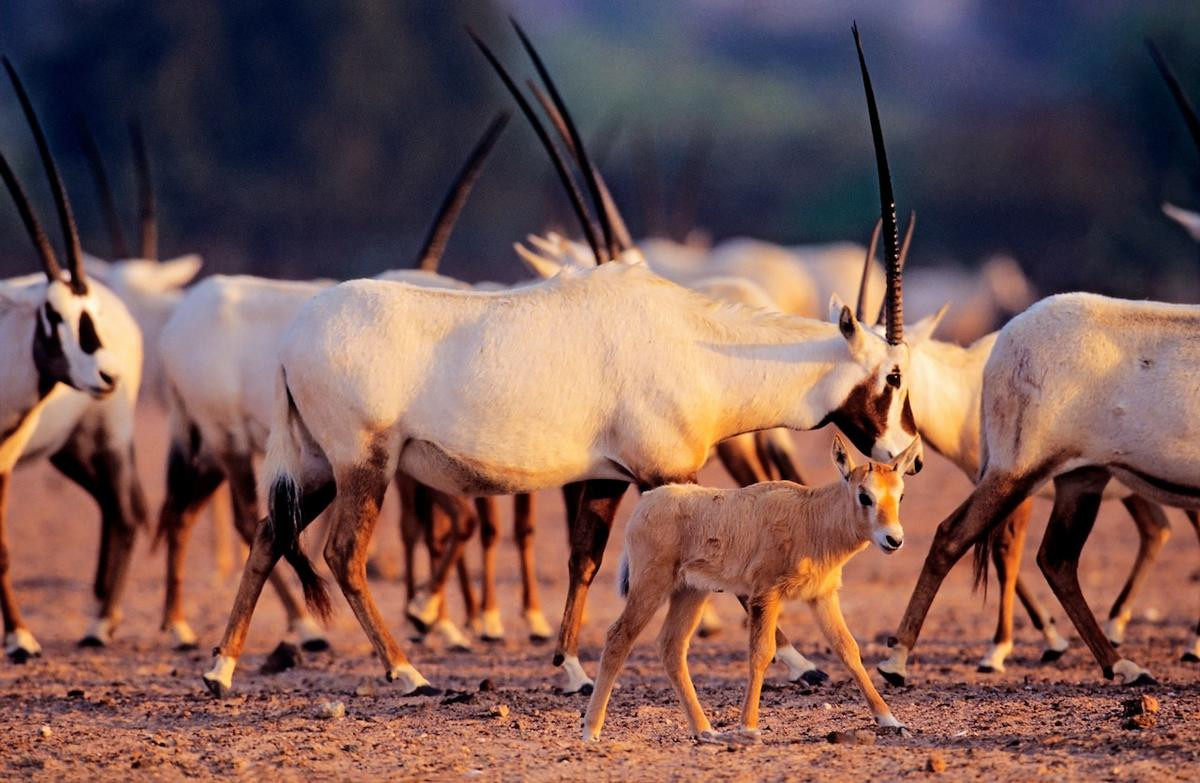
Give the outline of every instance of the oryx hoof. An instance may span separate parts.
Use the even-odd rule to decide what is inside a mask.
[[[1191,651],[1186,651],[1188,652],[1183,653],[1180,660],[1183,662],[1191,663],[1195,663],[1200,662],[1200,656],[1195,653]]]
[[[976,668],[977,673],[993,674],[999,671],[996,667],[990,664],[981,664]]]
[[[10,662],[17,665],[24,665],[30,660],[41,656],[40,652],[30,651],[26,649],[18,647],[8,651],[7,656]]]
[[[173,646],[171,650],[178,652],[191,652],[199,649],[198,642],[180,642]]]
[[[228,686],[214,678],[211,678],[206,674],[202,676],[202,680],[209,693],[215,698],[224,700],[232,695],[232,687]]]
[[[302,651],[307,652],[326,652],[332,649],[331,645],[327,639],[318,637],[303,641],[300,646]]]
[[[536,645],[543,645],[553,640],[553,635],[543,635],[534,633],[530,633],[528,637],[530,642]]]
[[[401,695],[408,697],[423,697],[440,696],[443,694],[443,690],[430,684],[424,684],[417,687],[412,691]]]
[[[427,623],[418,616],[410,612],[406,612],[406,617],[411,624],[416,628],[417,632],[423,636],[429,633],[432,625],[431,623]]]
[[[77,646],[81,648],[102,648],[107,646],[106,642],[98,636],[89,633],[78,641]]]
[[[1066,650],[1059,650],[1051,648],[1048,648],[1043,650],[1040,660],[1041,663],[1051,663],[1059,660],[1064,654]]]
[[[812,669],[801,674],[799,680],[811,686],[817,686],[829,680],[829,675],[820,669]]]
[[[479,639],[486,644],[492,644],[492,645],[504,643],[506,640],[504,635],[493,635],[486,633],[479,634]]]
[[[1124,683],[1127,687],[1138,686],[1158,686],[1160,683],[1154,676],[1147,672],[1140,674],[1130,682]]]
[[[711,627],[701,626],[697,632],[697,636],[702,639],[706,639],[715,637],[721,634],[723,630],[722,626]]]
[[[897,687],[904,687],[906,684],[906,675],[895,673],[887,671],[881,668],[877,667],[877,670],[888,684]]]

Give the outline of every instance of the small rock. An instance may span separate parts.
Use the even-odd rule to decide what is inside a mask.
[[[1130,730],[1140,730],[1152,728],[1156,725],[1156,719],[1153,715],[1147,714],[1139,714],[1126,718],[1121,725],[1123,729]]]
[[[873,745],[876,740],[876,736],[874,732],[865,730],[858,730],[856,731],[833,731],[826,735],[826,739],[829,743],[835,744]]]
[[[479,687],[479,692],[490,692],[494,690],[494,685],[490,679],[485,679],[480,682]]]
[[[475,695],[462,691],[448,690],[441,702],[442,705],[446,705],[462,703],[470,703],[474,701]]]
[[[86,695],[84,689],[74,688],[67,691],[67,697],[74,699],[82,698]]]
[[[1123,710],[1123,717],[1131,717],[1143,715],[1152,715],[1156,713],[1160,710],[1160,703],[1156,697],[1149,695],[1144,695],[1139,698],[1126,700],[1122,702]]]
[[[374,684],[369,681],[362,681],[356,688],[354,692],[357,697],[367,697],[374,696],[376,692]]]
[[[272,675],[297,667],[303,661],[298,647],[288,642],[281,642],[272,652],[260,668],[260,674]]]
[[[926,760],[925,767],[925,772],[936,773],[941,773],[947,770],[947,762],[940,752],[935,751],[930,753]]]
[[[346,711],[344,703],[339,701],[335,702],[327,701],[320,706],[320,716],[330,720],[338,720],[345,717]]]
[[[507,718],[510,713],[510,710],[508,706],[504,704],[499,704],[491,707],[490,713],[492,716],[500,719]]]
[[[53,734],[51,727],[47,725],[42,725],[39,731],[41,738],[50,738]]]

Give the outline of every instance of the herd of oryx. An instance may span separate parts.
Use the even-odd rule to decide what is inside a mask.
[[[14,597],[3,511],[14,466],[43,456],[96,499],[103,523],[94,590],[100,608],[82,644],[105,645],[113,638],[136,535],[149,516],[133,460],[134,409],[139,395],[159,397],[172,414],[165,497],[156,528],[167,558],[163,628],[181,648],[199,644],[184,612],[184,549],[198,516],[227,481],[235,526],[250,548],[225,631],[202,682],[216,696],[227,695],[263,585],[270,579],[298,639],[310,651],[328,647],[320,622],[331,603],[300,534],[321,514],[324,560],[400,695],[436,694],[390,633],[368,587],[366,556],[386,490],[394,481],[400,491],[407,570],[407,617],[419,628],[466,648],[469,638],[448,617],[445,592],[455,576],[468,598],[471,626],[485,640],[504,635],[496,599],[497,495],[513,495],[525,620],[534,639],[554,636],[539,606],[533,557],[533,492],[561,486],[569,514],[569,587],[553,653],[566,693],[591,692],[583,737],[598,739],[615,680],[636,637],[662,604],[669,604],[658,649],[697,740],[753,742],[764,672],[773,659],[787,665],[790,679],[816,683],[827,677],[776,628],[781,599],[802,598],[863,693],[878,725],[902,729],[868,676],[837,602],[843,565],[870,544],[892,553],[905,541],[899,515],[906,476],[920,471],[926,445],[959,466],[976,487],[940,526],[880,674],[900,684],[926,614],[947,572],[973,544],[980,580],[993,560],[1002,586],[998,632],[979,669],[1000,672],[1012,647],[1012,606],[1018,596],[1045,637],[1045,660],[1061,656],[1068,644],[1017,576],[1033,495],[1053,487],[1053,510],[1038,556],[1040,570],[1107,677],[1129,684],[1153,684],[1151,672],[1117,653],[1133,598],[1166,535],[1162,505],[1186,509],[1195,527],[1200,500],[1200,307],[1072,293],[1045,298],[967,347],[933,337],[947,308],[905,324],[901,279],[914,221],[901,242],[880,117],[857,29],[854,34],[878,172],[881,217],[869,247],[786,248],[746,239],[704,248],[656,239],[635,243],[547,68],[519,25],[513,25],[540,79],[525,93],[479,36],[472,38],[533,127],[570,199],[583,242],[551,232],[515,249],[540,280],[511,287],[463,283],[435,271],[451,229],[509,116],[492,119],[441,207],[414,267],[342,283],[215,275],[187,288],[201,262],[194,256],[159,262],[151,173],[141,133],[131,126],[139,194],[139,248],[127,249],[99,151],[84,128],[83,139],[112,241],[114,261],[84,255],[65,188],[26,90],[11,62],[3,61],[52,190],[66,258],[61,260],[3,155],[0,170],[45,273],[0,282],[0,596],[7,657],[18,664],[41,653]],[[712,590],[736,594],[749,615],[749,680],[738,730],[716,734],[695,696],[685,657]],[[1102,499],[1119,497],[1138,526],[1139,556],[1104,629],[1080,593],[1076,567]],[[578,639],[588,591],[601,564],[617,506],[631,484],[644,493],[627,527],[619,579],[626,607],[608,632],[595,683],[580,663]],[[831,423],[868,459],[858,464],[840,434],[832,439],[837,481],[817,488],[801,483],[788,430],[812,430]],[[478,608],[461,553],[478,527],[484,544],[482,608]],[[1200,120],[1159,51],[1150,50],[1199,145]],[[741,489],[697,487],[696,475],[714,451]],[[430,581],[418,587],[412,565],[419,543],[430,552]],[[1200,234],[1200,216],[1171,206],[1168,215]],[[282,558],[299,576],[303,599],[277,564]],[[1184,660],[1200,661],[1200,626]],[[814,319],[814,302],[828,306],[828,319]]]

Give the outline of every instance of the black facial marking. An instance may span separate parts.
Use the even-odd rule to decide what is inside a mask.
[[[873,503],[872,499],[865,493],[860,491],[858,498],[860,504],[864,507],[870,507]]]
[[[47,395],[57,382],[69,382],[69,369],[56,326],[63,321],[60,316],[48,303],[44,305],[45,320],[50,326],[49,334],[42,328],[40,322],[34,329],[32,351],[34,363],[38,373],[38,392],[40,397]]]
[[[63,320],[59,313],[47,302],[44,305],[44,311],[45,319],[50,331],[54,333]]]
[[[885,429],[894,389],[886,384],[878,395],[873,394],[873,378],[868,378],[854,387],[841,406],[826,416],[819,426],[829,423],[835,424],[863,454],[871,454],[874,444]]]
[[[93,354],[103,346],[95,329],[94,323],[89,313],[85,311],[80,315],[79,328],[79,344],[84,353],[89,355]]]

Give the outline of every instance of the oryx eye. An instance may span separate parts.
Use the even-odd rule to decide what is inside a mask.
[[[864,492],[859,492],[858,499],[860,503],[863,507],[870,507],[873,503],[871,497]]]
[[[94,325],[89,313],[83,312],[80,318],[79,325],[79,344],[81,349],[85,353],[90,355],[96,352],[102,346]]]
[[[898,389],[901,385],[901,376],[899,370],[894,370],[886,376],[886,382],[891,386]]]
[[[46,320],[52,330],[55,328],[63,321],[61,317],[53,307],[48,302],[44,306]]]

